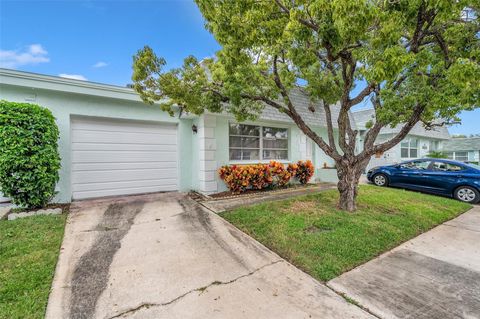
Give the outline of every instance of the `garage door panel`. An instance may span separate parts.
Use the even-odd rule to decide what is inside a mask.
[[[147,162],[152,161],[159,162],[173,162],[177,160],[177,156],[176,152],[168,151],[163,152],[161,151],[88,151],[72,151],[72,163],[102,163],[109,162],[107,163],[124,162]]]
[[[161,186],[143,187],[139,188],[121,189],[114,189],[95,191],[75,192],[75,199],[85,199],[97,197],[115,196],[124,195],[129,195],[147,193],[166,191],[170,191],[175,189],[173,185],[169,186]]]
[[[103,183],[76,184],[73,183],[72,190],[76,192],[81,192],[99,190],[106,190],[114,188],[117,189],[127,189],[149,187],[156,187],[154,186],[163,187],[176,187],[177,182],[176,177],[172,179],[146,180],[132,181],[111,182]]]
[[[72,122],[71,146],[72,174],[72,195],[74,199],[80,199],[96,197],[177,190],[178,186],[177,143],[176,126],[169,124],[107,119],[81,118],[74,118]]]
[[[73,130],[72,135],[72,142],[75,143],[79,142],[88,143],[94,142],[99,143],[123,143],[146,144],[157,144],[176,145],[176,139],[170,135],[150,133],[138,133],[118,132],[96,131]]]
[[[73,184],[82,183],[113,182],[118,181],[141,180],[149,180],[165,178],[177,178],[176,170],[168,169],[151,169],[147,170],[139,169],[134,170],[96,171],[82,171],[74,172],[72,178]]]
[[[105,163],[72,163],[72,171],[88,171],[111,170],[119,170],[138,169],[139,167],[143,169],[160,169],[164,168],[175,169],[178,167],[176,162],[153,162],[141,162],[111,163],[113,162]]]
[[[136,122],[125,120],[126,121],[118,120],[114,122],[110,120],[82,118],[83,119],[74,119],[72,122],[74,126],[74,129],[79,130],[97,131],[106,132],[121,132],[144,133],[149,133],[169,135],[176,135],[174,128],[175,128],[175,124],[162,123],[160,127],[158,123],[144,122],[137,121]]]
[[[80,150],[113,151],[168,151],[175,152],[178,147],[174,144],[146,144],[124,143],[87,143],[85,142],[77,143],[73,142],[72,145],[72,151]]]

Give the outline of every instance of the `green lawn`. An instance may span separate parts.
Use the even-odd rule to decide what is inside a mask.
[[[38,216],[25,218],[13,221],[0,221],[0,318],[4,319],[23,318],[43,318],[60,247],[63,236],[66,215],[58,215],[54,216]]]
[[[357,212],[352,213],[336,210],[338,194],[336,190],[329,190],[320,193],[278,202],[268,203],[238,209],[221,214],[223,217],[289,261],[321,281],[327,281],[424,232],[468,210],[471,206],[467,204],[447,198],[433,196],[402,190],[364,185],[360,187]]]

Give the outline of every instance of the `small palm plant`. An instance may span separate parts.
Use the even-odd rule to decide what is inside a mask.
[[[444,153],[439,151],[438,151],[431,151],[428,155],[427,153],[427,157],[432,158],[436,158],[445,159],[449,157]]]

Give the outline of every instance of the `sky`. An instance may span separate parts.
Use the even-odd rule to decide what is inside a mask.
[[[124,86],[131,81],[132,56],[145,45],[152,47],[156,53],[166,59],[168,68],[181,66],[184,58],[189,55],[193,55],[200,59],[213,56],[220,47],[211,34],[205,30],[203,17],[192,0],[30,0],[0,0],[0,67]],[[480,109],[460,114],[463,123],[449,128],[451,134],[480,134]]]

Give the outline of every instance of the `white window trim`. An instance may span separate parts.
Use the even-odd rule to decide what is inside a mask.
[[[241,123],[230,121],[228,123],[228,152],[229,164],[247,164],[269,163],[270,161],[274,161],[285,164],[291,163],[290,154],[290,136],[291,132],[289,127],[278,125],[263,124],[245,123]],[[259,143],[259,160],[230,160],[230,136],[247,137],[254,137],[256,136],[238,135],[230,135],[230,124],[237,124],[244,125],[255,126],[260,128]],[[286,150],[288,159],[263,159],[263,138],[263,127],[273,128],[286,129],[287,131],[287,149],[266,149],[269,150]],[[241,148],[233,147],[233,149],[243,149]],[[250,149],[258,149],[256,148],[247,148]]]
[[[415,159],[419,158],[419,140],[414,138],[416,141],[416,147],[413,147],[411,146],[412,138],[409,138],[408,140],[406,139],[400,142],[400,157],[403,159]],[[403,157],[402,154],[402,149],[408,149],[408,157]],[[417,156],[413,157],[411,157],[411,150],[413,150],[414,148],[417,152]],[[402,143],[408,142],[408,147],[406,147],[402,146]]]
[[[453,160],[464,162],[468,162],[469,160],[469,151],[454,151],[456,152],[451,152],[452,154]],[[466,156],[463,156],[461,157],[466,159],[459,159],[457,158],[458,154],[459,153],[466,153]]]

